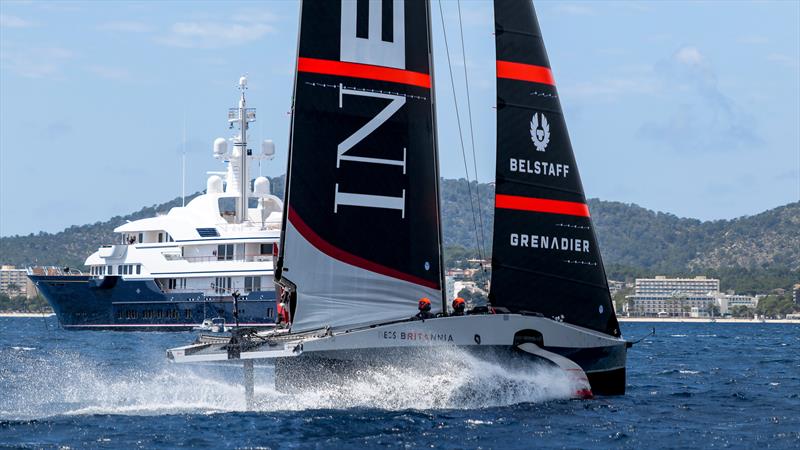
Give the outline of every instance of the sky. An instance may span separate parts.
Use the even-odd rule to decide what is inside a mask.
[[[212,156],[212,143],[216,137],[230,137],[225,115],[238,99],[236,84],[241,74],[249,75],[248,106],[257,107],[258,119],[251,130],[253,139],[274,139],[279,155],[252,173],[273,176],[285,173],[291,94],[297,42],[298,4],[290,1],[43,2],[0,0],[0,236],[58,231],[68,226],[107,220],[181,195],[181,158],[185,148],[187,193],[204,189],[208,171],[225,170]],[[539,1],[535,4],[587,197],[637,204],[647,208],[705,220],[726,219],[753,214],[800,199],[800,1],[754,1],[706,2]],[[494,180],[495,99],[492,3],[465,0],[460,3],[466,58],[462,56],[457,2],[432,0],[434,63],[442,177],[465,178],[441,18],[442,10],[466,144],[470,152],[464,71],[466,65],[480,182]]]

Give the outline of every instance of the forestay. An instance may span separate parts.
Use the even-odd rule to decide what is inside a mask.
[[[496,189],[491,288],[490,299],[493,305],[517,312],[532,312],[616,336],[620,334],[610,297],[605,272],[550,66],[533,6],[529,0],[495,0],[495,14],[497,89],[497,148]]]
[[[296,307],[292,323],[292,331],[373,323],[413,316],[419,297],[429,297],[437,307],[441,300],[441,261],[438,196],[438,172],[434,134],[428,2],[419,1],[304,1],[302,7],[287,185],[286,217],[276,277],[281,286],[296,289]]]

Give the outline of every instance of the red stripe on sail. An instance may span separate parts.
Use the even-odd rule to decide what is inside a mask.
[[[288,218],[290,222],[306,240],[316,248],[327,255],[342,262],[373,272],[390,277],[416,284],[429,288],[438,290],[441,287],[436,283],[381,265],[352,254],[330,244],[312,230],[299,216],[293,208],[289,207],[288,214]]]
[[[583,203],[517,196],[496,194],[496,208],[517,210],[537,212],[568,215],[584,217],[590,217],[588,206]]]
[[[430,75],[412,71],[386,67],[355,63],[318,59],[313,58],[299,57],[297,67],[298,72],[303,72],[324,74],[391,82],[422,87],[430,89],[431,85]]]
[[[555,86],[555,82],[551,70],[546,67],[506,61],[496,60],[496,67],[497,77],[502,78],[546,84]]]

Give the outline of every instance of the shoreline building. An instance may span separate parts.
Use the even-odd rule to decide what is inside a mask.
[[[636,278],[634,286],[634,294],[626,297],[627,301],[623,311],[630,315],[653,316],[689,316],[694,310],[696,315],[708,311],[712,303],[717,303],[717,298],[721,296],[719,290],[720,284],[718,279],[708,278],[704,276],[697,276],[693,278],[669,278],[665,276],[657,276],[653,278]]]
[[[720,309],[719,311],[721,315],[723,315],[731,313],[733,309],[738,306],[743,306],[755,310],[758,304],[758,297],[731,293],[729,294],[721,294],[715,299],[718,304]]]
[[[12,297],[24,296],[29,299],[36,297],[37,293],[37,289],[27,276],[27,269],[18,269],[12,265],[2,265],[0,268],[0,294]]]

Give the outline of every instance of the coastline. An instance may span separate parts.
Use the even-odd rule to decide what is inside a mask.
[[[662,318],[640,317],[622,317],[618,316],[618,322],[669,323],[737,323],[751,324],[770,323],[793,324],[800,324],[800,319],[758,319],[726,318],[718,318],[714,319],[708,318],[688,318],[684,317]]]
[[[800,319],[767,319],[761,320],[734,318],[718,318],[713,320],[710,318],[679,318],[681,317],[667,318],[635,317],[618,317],[618,322],[665,323],[736,323],[753,324],[768,323],[791,324],[800,324]],[[53,312],[36,313],[32,312],[0,312],[0,317],[25,318],[34,318],[51,317],[55,315]]]
[[[33,312],[0,312],[0,317],[4,317],[27,318],[33,318],[50,317],[56,314],[52,312],[41,312],[37,313]]]

